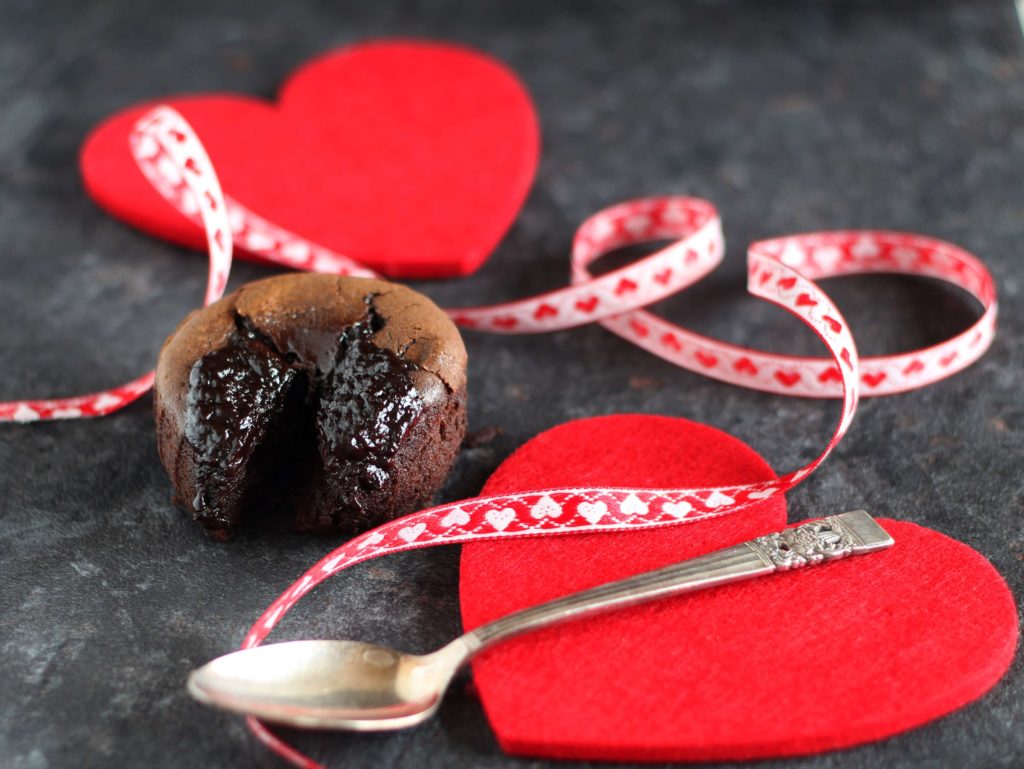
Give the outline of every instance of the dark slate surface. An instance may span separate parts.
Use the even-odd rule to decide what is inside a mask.
[[[864,404],[852,432],[824,469],[790,496],[794,519],[858,506],[928,524],[974,545],[1024,594],[1024,472],[1024,311],[1020,308],[1024,99],[1021,33],[1010,2],[832,3],[508,3],[116,3],[7,1],[0,8],[0,318],[4,348],[0,398],[88,392],[126,379],[151,366],[160,341],[200,296],[205,271],[201,259],[134,233],[104,216],[84,197],[76,170],[76,149],[87,129],[117,107],[172,92],[221,89],[270,96],[293,66],[330,47],[381,34],[421,35],[468,42],[502,58],[523,75],[542,114],[545,154],[535,188],[520,218],[487,267],[468,281],[426,287],[441,303],[517,297],[562,283],[573,226],[598,207],[630,196],[677,191],[707,196],[721,206],[730,246],[727,262],[705,285],[668,304],[665,312],[723,339],[793,351],[816,349],[794,322],[742,295],[743,245],[753,238],[809,229],[870,226],[922,231],[963,244],[984,257],[999,280],[1003,308],[998,340],[982,362],[956,378],[920,392]],[[320,539],[244,537],[228,546],[212,543],[168,504],[169,486],[156,458],[149,398],[102,421],[0,428],[0,765],[22,769],[53,767],[279,766],[234,719],[190,702],[182,686],[187,669],[236,645],[261,608],[330,545]],[[472,495],[504,456],[535,433],[569,418],[626,411],[674,414],[708,422],[743,437],[782,470],[807,460],[823,445],[837,413],[834,404],[784,399],[735,389],[676,370],[593,328],[533,338],[470,337],[473,428],[501,425],[502,437],[462,455],[445,496]],[[457,551],[452,547],[365,565],[321,590],[287,621],[278,637],[349,635],[423,650],[457,633]],[[1021,766],[1024,762],[1024,674],[1020,662],[983,702],[912,733],[867,747],[765,767]],[[551,767],[501,755],[469,687],[458,687],[433,723],[406,734],[303,738],[316,756],[352,767]],[[974,311],[958,294],[916,281],[854,279],[831,284],[867,352],[894,351],[938,340],[968,323]],[[268,273],[239,264],[233,283]]]

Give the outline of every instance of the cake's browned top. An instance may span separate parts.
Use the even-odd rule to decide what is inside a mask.
[[[162,347],[156,371],[156,387],[171,413],[183,414],[191,368],[203,355],[225,346],[241,324],[267,337],[281,354],[294,353],[300,360],[315,361],[334,353],[341,331],[374,313],[380,321],[370,341],[418,367],[437,376],[454,393],[465,388],[466,351],[459,332],[446,314],[425,296],[403,286],[379,280],[307,273],[278,276],[250,283],[214,303],[187,316]]]

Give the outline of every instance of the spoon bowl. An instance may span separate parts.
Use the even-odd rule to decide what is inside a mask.
[[[310,728],[376,731],[406,728],[432,716],[450,679],[469,653],[468,646],[457,641],[430,655],[411,655],[374,644],[342,640],[304,640],[262,646],[225,655],[190,673],[187,689],[198,701],[275,722]]]

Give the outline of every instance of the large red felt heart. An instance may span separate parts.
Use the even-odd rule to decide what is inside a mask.
[[[1013,656],[1017,634],[1016,605],[1002,578],[981,555],[959,542],[908,522],[884,521],[897,544],[885,552],[664,601],[543,631],[502,645],[474,661],[474,675],[488,717],[505,751],[550,757],[625,760],[706,760],[747,759],[814,752],[882,738],[943,715],[982,695],[1003,675]],[[720,519],[655,531],[467,544],[462,551],[461,600],[467,629],[526,606],[735,543],[786,525],[784,504],[772,502]],[[727,484],[769,478],[772,471],[748,446],[721,432],[682,420],[644,416],[614,416],[564,424],[531,440],[498,468],[483,491],[487,494],[574,484],[662,486]]]
[[[539,155],[539,131],[534,107],[524,87],[508,69],[484,54],[452,45],[411,41],[377,41],[322,56],[299,69],[285,85],[276,104],[236,95],[198,95],[160,100],[178,109],[192,124],[208,150],[227,193],[261,217],[394,277],[426,278],[469,274],[483,263],[517,215],[532,182]],[[106,120],[87,138],[81,153],[81,170],[89,196],[114,216],[157,236],[200,249],[206,247],[203,233],[174,209],[145,180],[131,156],[128,141],[131,126],[152,104],[132,106]]]

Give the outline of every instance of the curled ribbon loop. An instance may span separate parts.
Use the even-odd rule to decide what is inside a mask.
[[[997,311],[995,284],[982,262],[961,248],[936,239],[907,233],[876,231],[837,231],[790,236],[753,243],[748,252],[751,294],[761,295],[755,288],[772,280],[768,270],[757,274],[755,265],[762,257],[787,265],[809,280],[865,273],[899,273],[939,279],[969,292],[981,305],[984,313],[971,327],[954,337],[932,347],[898,355],[861,358],[860,379],[863,395],[888,395],[922,387],[961,371],[981,357],[994,339]],[[755,351],[702,336],[640,309],[600,320],[601,325],[630,342],[678,366],[732,384],[783,395],[810,397],[842,397],[841,370],[829,359],[792,356]],[[604,254],[629,243],[667,238],[664,222],[684,216],[702,202],[673,198],[636,201],[599,212],[580,228],[573,247],[573,281],[585,285],[592,279],[585,267]],[[717,264],[717,222],[705,254],[698,243],[685,250],[684,264],[692,265],[699,278]],[[686,287],[676,265],[660,263],[641,277],[648,283]],[[800,290],[795,296],[795,305],[802,309],[816,308],[818,300],[809,292]],[[838,315],[818,307],[816,312],[829,328],[838,330],[843,324]]]
[[[321,559],[273,602],[247,633],[243,649],[258,645],[305,594],[329,577],[357,563],[396,552],[476,540],[663,527],[723,516],[788,491],[815,470],[841,440],[854,417],[860,392],[873,395],[894,393],[923,386],[962,369],[981,356],[993,339],[997,308],[994,284],[982,262],[954,245],[921,236],[887,232],[855,231],[792,236],[755,243],[748,251],[748,292],[794,314],[822,340],[832,358],[803,358],[753,351],[700,336],[641,309],[697,282],[716,267],[725,254],[719,217],[710,202],[688,197],[659,197],[626,202],[597,213],[582,224],[574,239],[569,287],[502,305],[449,310],[450,315],[460,326],[497,333],[535,333],[598,322],[617,335],[684,368],[734,384],[787,395],[842,398],[842,413],[831,438],[817,459],[772,481],[721,487],[650,489],[596,488],[556,488],[462,500],[406,515],[350,540]],[[371,277],[376,274],[351,259],[307,241],[256,216],[222,192],[209,159],[187,121],[169,107],[158,107],[139,120],[132,138],[132,151],[144,175],[171,204],[205,228],[211,257],[205,304],[222,297],[230,266],[233,241],[275,263],[299,269]],[[814,279],[865,272],[895,272],[939,278],[970,292],[983,306],[983,315],[967,331],[930,349],[860,361],[847,321]],[[152,373],[113,390],[71,399],[0,404],[0,422],[96,416],[114,411],[139,397],[152,385]],[[639,243],[666,240],[671,244],[635,262],[596,278],[588,270],[595,260],[610,250]],[[316,769],[320,766],[276,737],[260,722],[250,717],[249,726],[260,740],[294,765]]]

